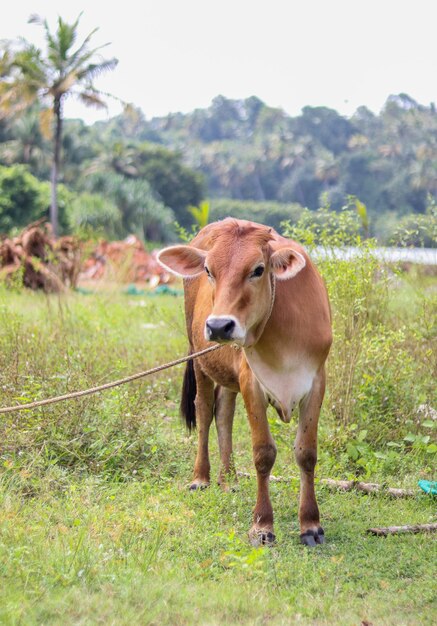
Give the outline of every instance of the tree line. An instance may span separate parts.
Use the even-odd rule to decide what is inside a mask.
[[[304,206],[312,210],[324,205],[337,212],[354,196],[367,206],[371,232],[387,242],[402,223],[412,234],[421,232],[422,243],[433,245],[426,228],[427,220],[435,220],[435,203],[437,195],[437,115],[434,105],[424,106],[405,94],[390,96],[379,115],[362,106],[350,119],[327,107],[306,107],[294,117],[253,97],[234,101],[218,95],[209,107],[186,114],[178,113],[147,120],[141,110],[126,104],[122,115],[88,126],[82,120],[64,120],[62,107],[65,96],[77,95],[85,104],[104,107],[105,97],[92,84],[98,73],[115,69],[117,59],[95,60],[98,49],[91,46],[94,30],[81,42],[77,42],[79,18],[71,25],[59,18],[55,31],[51,32],[46,21],[34,16],[30,19],[45,30],[47,49],[41,50],[29,43],[3,43],[0,59],[0,230],[6,232],[40,216],[49,207],[54,230],[93,230],[115,238],[132,231],[146,238],[156,240],[172,238],[174,221],[187,228],[193,220],[188,208],[199,204],[206,196],[211,200],[211,218],[230,214],[257,219],[278,227],[283,219],[295,219]]]

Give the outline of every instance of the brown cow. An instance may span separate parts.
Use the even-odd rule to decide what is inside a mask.
[[[221,461],[219,483],[224,486],[234,471],[232,457],[232,426],[237,392],[241,392],[249,418],[258,489],[250,538],[254,544],[270,544],[274,542],[273,511],[269,495],[269,476],[276,457],[276,446],[270,433],[266,413],[268,404],[273,405],[284,422],[289,422],[294,408],[299,404],[299,422],[295,444],[295,453],[301,476],[299,515],[302,543],[313,546],[324,541],[314,489],[314,469],[317,458],[317,426],[325,388],[325,363],[332,340],[329,302],[323,281],[303,248],[295,242],[282,237],[272,229],[249,221],[228,218],[204,227],[190,244],[170,247],[159,252],[158,260],[168,270],[184,278],[186,323],[191,353],[217,342],[229,345],[189,363],[185,372],[181,408],[189,427],[198,425],[198,448],[191,490],[206,487],[210,482],[208,443],[210,425],[215,414]]]

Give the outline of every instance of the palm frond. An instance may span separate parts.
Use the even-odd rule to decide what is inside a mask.
[[[77,97],[87,106],[94,107],[100,109],[106,109],[107,105],[101,97],[97,91],[85,91],[77,94]]]
[[[13,55],[11,63],[11,69],[17,69],[24,79],[30,82],[41,84],[41,86],[47,83],[47,66],[39,49],[32,45],[28,45],[27,47],[20,50]]]
[[[33,90],[28,88],[26,84],[12,85],[3,81],[0,84],[0,119],[5,119],[23,111],[35,102],[37,95]]]
[[[69,65],[71,70],[76,69],[74,70],[79,70],[87,66],[88,63],[101,49],[111,44],[107,43],[93,49],[85,51],[81,56],[76,58],[74,62]]]
[[[40,16],[38,14],[34,13],[29,16],[28,21],[29,24],[35,24],[43,26],[44,24],[44,19]]]
[[[70,65],[73,66],[78,62],[87,51],[88,44],[93,35],[100,29],[96,28],[90,32],[77,50],[71,55],[70,60]]]
[[[66,61],[68,52],[76,39],[76,33],[74,30],[72,25],[68,24],[60,17],[58,19],[58,28],[56,32],[58,53],[62,61]]]
[[[107,60],[101,62],[96,64],[92,63],[87,66],[81,71],[79,71],[77,75],[79,80],[84,80],[91,81],[98,77],[103,73],[113,70],[118,64],[118,59],[114,58],[113,59]]]
[[[64,77],[61,77],[60,80],[53,84],[49,90],[50,93],[55,96],[61,96],[69,91],[77,81],[78,77],[75,72],[71,72]]]
[[[12,140],[6,141],[0,143],[0,159],[6,164],[10,165],[19,160],[19,156],[20,146],[18,141],[16,139]]]
[[[54,114],[52,108],[48,108],[41,111],[39,115],[40,128],[42,136],[47,140],[51,140],[53,135],[53,124]]]
[[[57,57],[57,45],[55,39],[51,33],[47,20],[36,14],[32,14],[28,19],[28,23],[36,24],[37,25],[42,26],[45,32],[45,37],[47,42],[48,52],[48,57],[55,65],[58,62]]]
[[[71,31],[71,40],[70,49],[75,43],[77,38],[78,32],[78,26],[81,18],[83,14],[83,11],[81,11],[75,21],[70,25]]]

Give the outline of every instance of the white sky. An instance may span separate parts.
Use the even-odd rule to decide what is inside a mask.
[[[140,107],[148,118],[177,111],[187,112],[199,107],[206,107],[217,94],[231,98],[242,98],[256,95],[271,106],[280,106],[294,116],[306,105],[326,105],[350,116],[361,103],[376,112],[380,110],[389,94],[404,92],[425,105],[437,100],[437,0],[203,0],[87,0],[17,0],[8,3],[0,18],[0,38],[14,38],[20,35],[38,44],[42,44],[42,28],[26,24],[30,14],[37,13],[54,25],[57,14],[71,22],[82,10],[81,33],[83,37],[96,26],[100,28],[94,39],[95,44],[112,42],[103,52],[105,57],[118,57],[118,68],[96,82],[96,86]],[[70,101],[66,107],[65,116],[81,117],[89,122],[108,117],[108,113],[96,113]],[[109,116],[120,112],[120,106],[111,103]]]

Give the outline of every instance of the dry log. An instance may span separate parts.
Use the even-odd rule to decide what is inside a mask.
[[[354,489],[366,493],[383,493],[397,498],[406,497],[411,497],[416,495],[416,492],[412,490],[387,487],[386,486],[374,483],[367,483],[351,480],[345,481],[329,479],[322,479],[321,483],[333,488],[345,491],[350,491]]]
[[[428,524],[420,524],[399,526],[395,526],[376,528],[371,528],[367,530],[367,533],[372,534],[378,536],[386,536],[394,534],[410,533],[431,532],[437,532],[437,523],[430,523]]]
[[[408,497],[412,497],[418,494],[414,490],[394,488],[374,483],[366,483],[358,481],[350,480],[321,479],[320,483],[334,489],[338,489],[342,491],[346,491],[357,490],[368,494],[375,493],[383,493],[395,498]],[[289,476],[287,477],[270,475],[269,480],[272,482],[285,482],[298,477]],[[243,472],[237,472],[238,477],[248,478],[252,477],[249,473]]]

